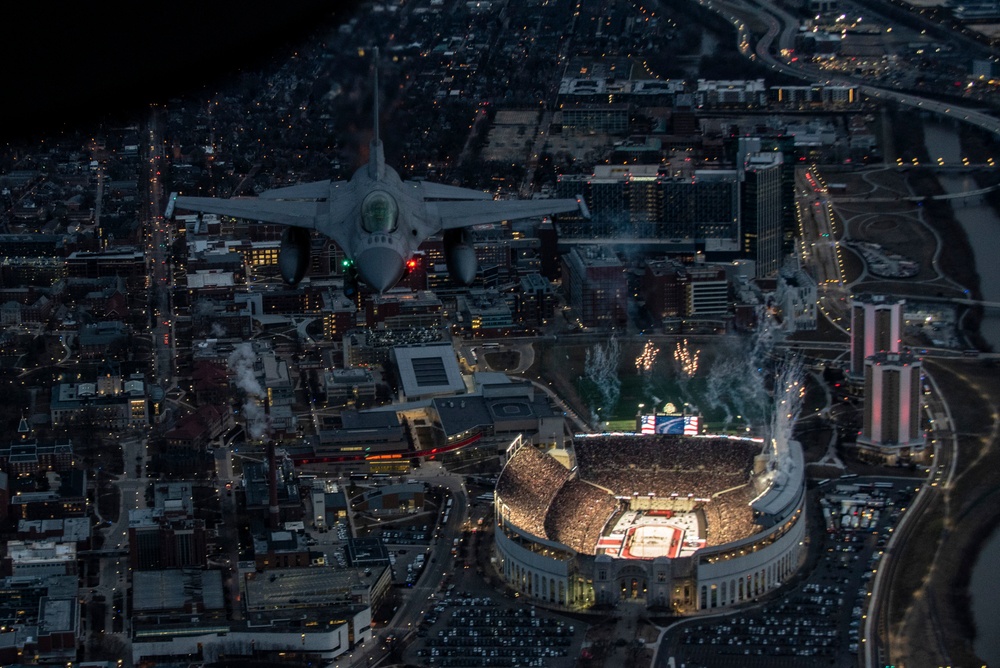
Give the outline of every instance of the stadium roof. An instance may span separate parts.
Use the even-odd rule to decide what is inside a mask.
[[[392,349],[400,380],[400,389],[405,399],[415,399],[459,393],[467,389],[460,371],[455,353],[450,343],[418,346],[400,346]]]

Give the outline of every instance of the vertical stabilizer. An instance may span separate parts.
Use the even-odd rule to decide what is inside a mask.
[[[373,50],[374,63],[373,72],[373,134],[370,146],[369,167],[369,176],[374,180],[380,179],[384,172],[384,152],[379,131],[379,80],[378,76],[379,60],[379,50],[377,46]]]

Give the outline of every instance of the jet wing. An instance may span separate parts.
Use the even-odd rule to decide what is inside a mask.
[[[271,200],[256,198],[242,198],[220,199],[214,198],[177,196],[174,208],[206,213],[210,213],[269,223],[315,229],[318,217],[326,212],[327,204],[310,201],[293,201]]]
[[[493,196],[489,193],[477,190],[431,182],[423,181],[413,181],[405,183],[418,189],[420,197],[425,200],[492,200]]]
[[[339,182],[332,182],[328,180],[299,184],[266,190],[259,194],[259,199],[284,200],[325,200],[331,196],[331,190],[339,187]]]
[[[429,217],[439,219],[441,229],[451,229],[523,218],[538,217],[559,213],[574,211],[580,211],[585,217],[589,217],[589,213],[581,197],[573,199],[464,201],[426,202]]]

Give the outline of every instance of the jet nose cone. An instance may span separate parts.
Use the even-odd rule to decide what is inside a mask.
[[[355,265],[361,279],[379,293],[382,293],[395,285],[404,274],[405,264],[400,254],[391,248],[376,247],[365,250],[358,256]]]

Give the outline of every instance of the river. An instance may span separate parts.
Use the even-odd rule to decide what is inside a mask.
[[[1000,264],[995,259],[1000,256],[1000,220],[993,208],[984,202],[970,203],[966,205],[959,203],[952,205],[955,217],[965,230],[972,248],[976,268],[980,278],[980,290],[984,301],[1000,302]],[[942,123],[926,122],[925,127],[925,143],[931,159],[943,158],[945,165],[961,164],[962,154],[956,128]],[[980,329],[982,336],[996,351],[1000,351],[1000,311],[990,309],[985,314]],[[951,193],[978,189],[977,183],[970,175],[953,174],[939,176],[939,181],[946,192]]]
[[[973,568],[970,581],[971,610],[977,631],[974,646],[975,653],[990,666],[1000,666],[1000,617],[997,613],[997,602],[1000,598],[1000,579],[996,575],[1000,567],[1000,531],[996,531],[986,542]],[[1000,302],[1000,262],[995,261],[1000,254],[1000,219],[988,204],[952,205],[955,216],[967,233],[980,279],[980,289],[985,301]],[[931,159],[943,158],[946,165],[959,163],[962,157],[956,129],[949,125],[927,122],[925,126],[925,142]],[[1000,351],[1000,313],[987,311],[981,326],[981,333],[995,351]],[[970,176],[957,174],[938,177],[943,187],[948,193],[977,189],[976,183]]]

